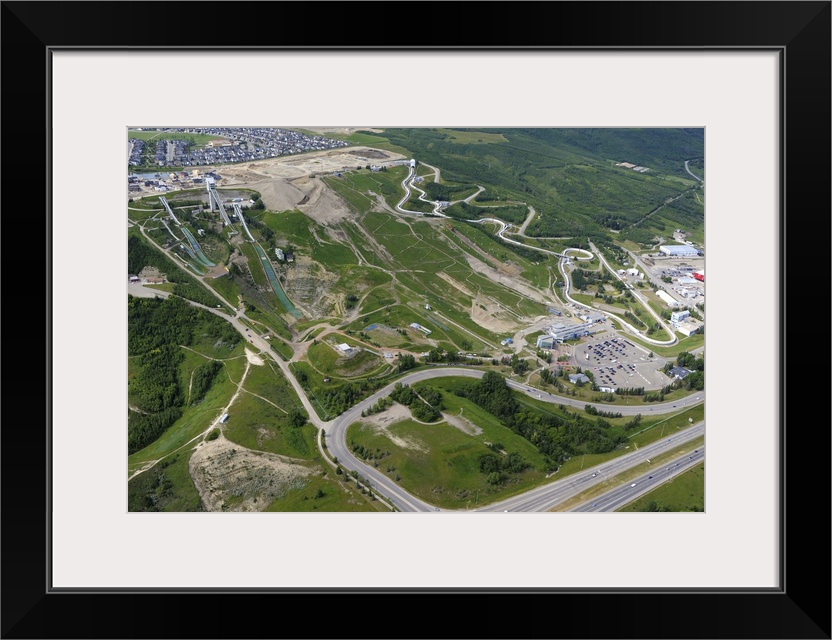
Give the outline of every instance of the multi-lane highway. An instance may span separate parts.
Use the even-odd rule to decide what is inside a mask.
[[[660,485],[672,479],[691,468],[704,461],[704,445],[683,454],[662,465],[659,469],[645,473],[570,510],[572,512],[609,512],[617,510]]]
[[[385,497],[399,510],[420,512],[437,511],[434,506],[409,494],[390,477],[353,456],[346,441],[346,431],[349,425],[359,420],[363,411],[391,392],[396,383],[391,383],[331,421],[320,424],[325,431],[327,448],[346,468],[357,470],[365,479],[365,483],[377,493]],[[571,486],[576,480],[564,479],[566,485],[556,482],[511,499],[500,508],[493,506],[482,510],[548,511],[555,505],[592,485]],[[627,469],[650,457],[649,453],[662,453],[704,433],[704,423],[689,427],[679,434],[641,448],[603,465],[598,470],[598,481]],[[450,367],[437,367],[413,373],[396,381],[409,385],[438,377],[453,376],[480,378],[485,373],[481,370]],[[538,400],[583,409],[588,403],[539,391],[507,379],[508,386]],[[655,405],[656,413],[672,411],[703,402],[704,394],[669,403]],[[613,409],[625,415],[634,415],[644,412],[644,406],[617,407]],[[597,405],[606,409],[611,407],[604,405]]]
[[[606,483],[617,475],[642,465],[660,455],[667,453],[704,435],[705,423],[699,422],[673,435],[637,449],[603,464],[583,470],[579,473],[537,488],[520,495],[484,507],[477,511],[500,512],[535,512],[550,511],[556,506],[599,484]],[[641,480],[636,479],[624,484],[626,489],[638,488],[642,484]],[[651,485],[657,477],[658,470],[654,473],[644,473],[645,477],[652,474]],[[636,494],[631,491],[627,494],[631,500]],[[690,453],[685,452],[683,458],[692,455],[693,446]],[[592,501],[601,505],[600,497]],[[699,451],[704,451],[704,447],[699,447]],[[677,464],[676,460],[668,466]]]

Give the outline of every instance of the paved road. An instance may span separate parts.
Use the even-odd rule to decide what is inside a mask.
[[[705,422],[700,422],[673,435],[637,449],[629,453],[597,466],[585,469],[578,473],[531,490],[523,494],[484,507],[476,511],[495,512],[545,512],[597,485],[604,483],[619,474],[645,464],[655,457],[661,455],[704,435],[705,431]],[[665,481],[670,477],[668,469],[681,470],[681,459],[686,459],[694,453],[692,444],[679,459],[675,459],[661,467],[661,471],[655,470],[645,472],[643,479],[637,478],[622,485],[627,502],[653,488],[659,483],[658,479],[660,475]],[[591,502],[587,510],[596,510],[602,502],[600,496]],[[649,475],[653,476],[649,483],[645,481]],[[617,487],[607,492],[611,494],[617,491]],[[634,493],[632,489],[640,488],[640,493]],[[593,508],[592,502],[599,504]],[[698,448],[703,453],[704,447]],[[617,502],[618,507],[623,503]]]
[[[387,498],[401,511],[434,511],[436,507],[407,493],[392,479],[382,472],[353,456],[346,441],[346,428],[359,419],[362,411],[371,406],[390,393],[396,383],[391,383],[356,405],[333,420],[322,424],[326,432],[326,443],[330,454],[336,456],[340,463],[348,469],[354,469],[367,480],[367,484],[377,493]],[[484,372],[479,370],[454,367],[437,366],[433,368],[412,373],[396,381],[409,385],[439,377],[454,376],[481,378]],[[586,401],[560,397],[540,391],[508,379],[507,384],[512,388],[526,393],[529,397],[553,404],[561,404],[578,409],[586,408]],[[658,404],[650,407],[655,413],[674,412],[704,401],[704,393],[675,402]],[[620,412],[624,415],[646,414],[646,408],[642,406],[628,407],[611,407],[607,405],[598,405],[605,409]]]
[[[659,469],[645,473],[626,483],[588,501],[569,511],[574,512],[609,512],[617,510],[704,461],[705,453],[704,445],[695,450],[686,452],[665,464]]]
[[[684,163],[685,167],[685,169],[691,176],[700,181],[700,183],[704,184],[704,179],[700,178],[691,172],[689,168],[689,162],[687,159]]]
[[[600,313],[616,321],[630,333],[642,340],[649,343],[657,345],[670,345],[674,344],[678,341],[672,331],[670,334],[674,336],[672,340],[663,341],[655,340],[645,336],[632,325],[618,315],[607,312],[602,309],[589,306],[572,298],[569,293],[571,287],[571,283],[565,268],[564,260],[559,261],[559,268],[564,280],[564,286],[562,290],[563,296],[570,302],[582,308]],[[658,318],[664,324],[663,320],[657,316],[644,299],[635,294],[635,290],[632,290],[635,299],[645,306],[652,315]],[[602,265],[612,272],[615,277],[621,279],[619,275],[607,264],[603,257],[593,245]],[[566,258],[571,251],[581,251],[586,254],[590,252],[580,249],[566,249],[564,252]]]

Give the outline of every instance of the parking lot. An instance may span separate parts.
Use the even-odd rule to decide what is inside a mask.
[[[605,332],[575,346],[575,355],[577,363],[582,369],[592,371],[596,383],[599,387],[620,388],[630,388],[643,387],[648,390],[658,389],[670,383],[671,379],[659,370],[665,364],[665,359],[656,356],[648,357],[649,352],[642,347],[636,345],[625,338],[612,332]]]

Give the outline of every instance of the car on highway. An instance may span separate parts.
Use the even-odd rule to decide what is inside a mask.
[[[632,483],[630,486],[631,488],[636,486],[636,483]]]

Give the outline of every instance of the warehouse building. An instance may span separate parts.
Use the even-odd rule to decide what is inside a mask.
[[[666,291],[659,289],[656,293],[658,297],[662,299],[667,305],[672,307],[680,304],[671,296]]]
[[[699,251],[694,247],[687,245],[663,245],[659,247],[661,253],[667,256],[695,256],[699,255]]]

